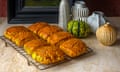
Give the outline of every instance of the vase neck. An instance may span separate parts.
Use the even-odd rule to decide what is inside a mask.
[[[69,0],[60,0],[63,2],[67,2]]]
[[[86,7],[86,3],[83,1],[76,1],[75,4],[76,7]]]

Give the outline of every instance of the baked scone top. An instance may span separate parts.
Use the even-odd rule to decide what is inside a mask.
[[[64,53],[58,48],[54,46],[45,46],[38,48],[33,52],[32,57],[34,59],[38,62],[40,62],[42,64],[49,64],[57,62],[64,60]]]
[[[30,41],[29,41],[26,43],[24,45],[25,48],[30,48],[34,47],[35,48],[41,46],[47,45],[49,44],[45,41],[41,39],[35,39]]]
[[[37,22],[33,24],[28,27],[28,29],[37,34],[38,34],[38,31],[46,26],[49,26],[48,23],[44,22]]]
[[[55,33],[52,35],[48,37],[47,42],[54,45],[59,42],[66,39],[74,37],[73,35],[68,32],[58,32],[56,33]]]
[[[24,44],[24,49],[27,53],[31,55],[32,53],[37,47],[44,46],[48,45],[49,44],[45,41],[41,39],[35,39],[30,41],[29,41]]]
[[[38,31],[38,35],[44,39],[46,40],[48,37],[57,32],[62,31],[64,30],[59,27],[54,25],[50,25],[50,26],[45,27]]]
[[[39,37],[33,33],[31,32],[20,32],[14,36],[12,40],[14,42],[19,46],[22,46],[27,42],[34,39],[38,39]]]
[[[60,49],[64,52],[69,56],[71,57],[75,57],[80,55],[86,52],[87,51],[87,47],[85,43],[79,39],[75,38],[70,38],[72,39],[69,39],[61,44],[60,47]]]
[[[31,32],[21,32],[17,33],[13,38],[13,42],[15,40],[22,40],[26,38],[33,37],[38,38],[38,36]]]
[[[10,39],[16,35],[17,33],[25,31],[23,32],[29,32],[29,31],[26,27],[22,26],[13,26],[8,28],[7,28],[5,32],[4,31],[4,36],[8,38],[9,39]]]

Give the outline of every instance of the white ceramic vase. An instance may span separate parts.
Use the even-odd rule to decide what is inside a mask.
[[[83,1],[76,1],[73,7],[72,8],[73,19],[76,20],[81,20],[86,22],[87,20],[88,14],[89,16],[89,11],[88,7],[87,7],[85,2]]]
[[[87,22],[90,26],[93,33],[96,33],[97,28],[98,28],[102,25],[106,23],[106,20],[104,16],[104,13],[100,11],[94,11],[91,16],[88,17]]]
[[[58,25],[66,31],[67,30],[67,26],[68,22],[70,19],[70,10],[68,0],[61,0],[59,7],[59,21]]]

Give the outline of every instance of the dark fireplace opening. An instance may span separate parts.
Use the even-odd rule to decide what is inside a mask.
[[[39,21],[43,21],[51,23],[58,23],[58,13],[60,0],[12,0],[14,1],[8,0],[8,23],[11,24],[17,24],[22,23],[27,24]],[[70,6],[72,6],[73,0],[68,0],[70,4]]]

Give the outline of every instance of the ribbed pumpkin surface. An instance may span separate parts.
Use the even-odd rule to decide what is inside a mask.
[[[88,36],[90,32],[90,28],[87,23],[86,23],[83,21],[70,21],[67,26],[67,31],[73,34],[74,36],[79,37],[87,37]]]
[[[104,24],[106,25],[101,26],[96,32],[97,39],[104,45],[111,45],[116,41],[117,35],[117,34],[114,28],[109,24]]]

